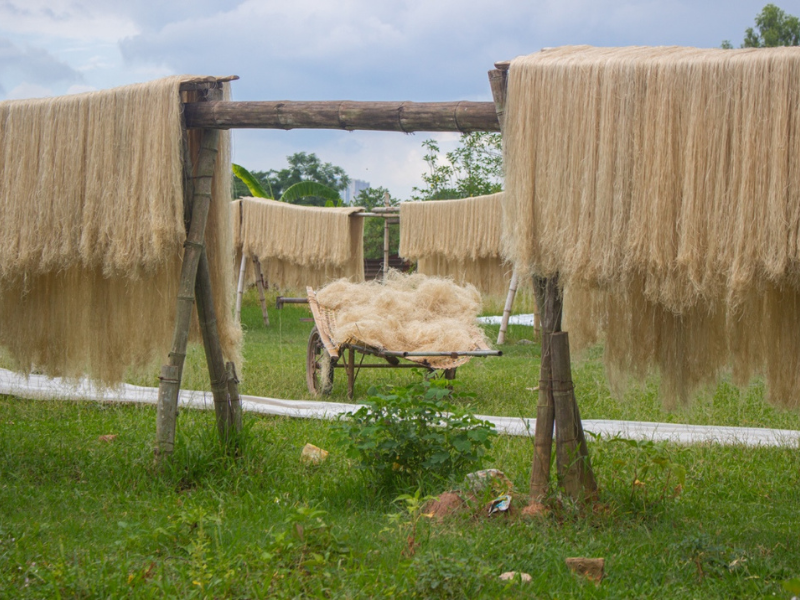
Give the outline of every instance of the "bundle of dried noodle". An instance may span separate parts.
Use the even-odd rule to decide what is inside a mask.
[[[119,382],[127,367],[144,367],[157,357],[163,360],[170,349],[185,229],[183,215],[183,163],[180,83],[207,79],[182,76],[98,92],[54,98],[0,102],[0,340],[23,371],[40,370],[52,375],[76,376],[86,374],[108,384]],[[223,352],[231,359],[239,359],[240,330],[231,318],[232,284],[229,209],[230,169],[228,136],[222,136],[207,232],[207,248]],[[199,139],[196,133],[190,136],[190,150],[197,156]],[[184,100],[194,100],[195,93],[184,94]]]
[[[624,381],[630,373],[639,377],[655,366],[660,372],[667,402],[687,399],[698,385],[711,382],[731,362],[738,382],[760,373],[766,376],[773,403],[800,406],[796,340],[783,329],[800,320],[797,301],[800,266],[800,116],[800,48],[713,50],[673,47],[592,48],[566,46],[515,59],[511,64],[506,117],[506,187],[509,197],[505,219],[505,253],[519,265],[546,276],[559,272],[571,306],[581,306],[570,314],[570,327],[590,335],[607,331],[606,355],[610,371]]]
[[[455,200],[412,202],[401,203],[401,220],[400,255],[409,260],[418,261],[418,268],[420,272],[428,275],[453,278],[459,284],[470,283],[484,294],[501,295],[507,293],[512,269],[504,263],[501,252],[503,192],[491,195]]]
[[[241,207],[241,222],[236,246],[249,257],[256,256],[260,260],[264,276],[268,283],[282,289],[303,289],[307,286],[320,286],[343,277],[357,282],[364,280],[363,247],[363,218],[351,216],[364,209],[360,207],[329,208],[302,206],[260,198],[243,198],[235,203]]]
[[[334,282],[317,292],[317,300],[322,308],[335,312],[335,328],[331,333],[337,344],[356,342],[384,350],[418,352],[468,351],[489,348],[484,335],[476,320],[481,304],[480,295],[473,286],[458,286],[449,280],[425,276],[420,274],[405,275],[390,270],[386,283],[370,282],[355,284],[342,280]],[[449,368],[467,361],[463,358],[455,362],[449,357],[431,357],[426,359],[433,367],[442,366]]]

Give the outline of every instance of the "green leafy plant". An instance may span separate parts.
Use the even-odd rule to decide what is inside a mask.
[[[784,590],[795,595],[800,595],[800,578],[794,578],[788,580],[782,581],[781,584]]]
[[[433,496],[422,496],[422,491],[418,488],[414,495],[408,494],[402,494],[395,499],[395,503],[400,503],[403,509],[399,512],[389,515],[389,520],[401,531],[408,529],[408,533],[403,553],[413,557],[419,544],[418,537],[419,523],[423,517],[430,518],[431,515],[423,513],[423,508],[431,501],[438,500]]]
[[[473,598],[477,596],[490,578],[489,570],[475,559],[462,559],[433,552],[419,557],[414,562],[414,569],[417,574],[415,586],[416,597],[423,598],[462,599]]]
[[[303,198],[315,197],[324,199],[327,206],[341,206],[342,202],[338,191],[316,181],[305,180],[293,184],[286,188],[278,200],[282,202],[296,203]],[[233,173],[246,185],[252,196],[260,198],[275,199],[271,189],[267,192],[256,177],[241,165],[232,163]],[[265,181],[269,186],[269,180]]]
[[[686,469],[677,459],[681,454],[685,453],[685,449],[665,442],[655,442],[651,440],[633,440],[620,437],[613,437],[604,441],[610,444],[618,444],[626,447],[630,451],[616,457],[612,461],[615,477],[621,479],[629,486],[631,503],[640,504],[644,510],[654,502],[662,502],[668,498],[678,497],[682,491],[686,478]]]
[[[407,386],[390,388],[388,392],[380,393],[374,388],[370,389],[368,400],[355,412],[346,414],[339,424],[339,430],[349,456],[359,461],[361,466],[386,480],[410,480],[418,484],[429,476],[438,479],[450,479],[479,468],[496,433],[491,423],[476,418],[470,408],[456,405],[450,400],[464,395],[456,395],[448,386],[449,380],[425,380]]]
[[[299,544],[300,552],[298,564],[304,566],[325,564],[329,561],[332,555],[348,554],[351,550],[335,536],[329,524],[323,518],[328,513],[318,508],[305,505],[299,505],[292,508],[287,515],[286,523],[289,527],[291,534]]]
[[[715,541],[708,533],[702,532],[688,536],[677,545],[677,550],[684,556],[687,563],[691,563],[695,570],[698,582],[709,576],[721,576],[728,573],[740,572],[748,576],[747,559],[741,549],[729,549]]]

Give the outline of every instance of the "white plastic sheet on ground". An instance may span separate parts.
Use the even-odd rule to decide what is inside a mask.
[[[669,441],[683,444],[712,443],[753,446],[800,446],[800,431],[743,427],[707,426],[629,421],[596,420],[583,420],[584,431],[608,437],[616,436],[639,440]],[[87,381],[72,382],[40,375],[25,376],[0,368],[0,393],[38,400],[66,400],[157,404],[158,389],[125,384],[113,389],[103,389]],[[277,399],[242,395],[243,410],[250,412],[299,418],[334,419],[340,414],[358,409],[359,404]],[[535,419],[529,418],[486,416],[476,415],[495,424],[498,433],[517,436],[532,436],[535,429]],[[181,391],[179,401],[181,407],[213,410],[213,395],[208,391]]]
[[[534,315],[532,314],[522,314],[510,315],[508,323],[514,325],[520,325],[533,326],[534,322]],[[482,324],[501,324],[502,318],[501,316],[485,316],[483,317],[478,317],[477,321]]]

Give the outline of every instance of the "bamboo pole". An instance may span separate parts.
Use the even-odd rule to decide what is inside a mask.
[[[265,295],[265,284],[259,258],[257,256],[253,256],[253,260],[256,278],[256,282],[262,311],[264,325],[268,328],[270,326]]]
[[[561,331],[562,306],[557,277],[549,279],[534,277],[534,290],[537,307],[542,319],[541,336],[541,355],[537,413],[534,437],[534,453],[530,484],[530,496],[533,501],[541,501],[548,493],[550,486],[554,421],[554,404],[551,367],[552,358],[551,339],[552,334]]]
[[[489,71],[488,74],[498,122],[502,134],[504,127],[505,110],[507,97],[508,69],[511,63],[505,62],[495,63],[495,69]],[[514,269],[511,280],[504,309],[497,341],[498,345],[504,344],[509,320],[517,288],[518,278],[516,269]]]
[[[236,373],[234,362],[227,362],[226,367],[228,387],[228,391],[230,398],[231,413],[234,429],[238,435],[242,430],[242,404],[238,386],[239,380]]]
[[[241,431],[241,402],[236,405],[232,403],[229,388],[230,383],[220,343],[213,300],[213,295],[207,257],[203,250],[199,262],[195,287],[198,318],[201,329],[214,402],[218,435],[223,444],[227,445],[236,439],[236,435]]]
[[[243,249],[240,267],[237,288],[237,292],[235,308],[235,318],[237,322],[241,322],[241,311],[244,288],[244,284],[246,269],[246,256]]]
[[[508,72],[510,65],[510,61],[503,61],[495,63],[495,69],[489,71],[488,74],[492,93],[494,101],[494,105],[498,126],[496,129],[491,129],[491,131],[503,131],[506,104],[507,98],[507,90]]]
[[[571,377],[569,342],[567,331],[550,334],[552,355],[552,375],[553,395],[557,433],[556,449],[558,478],[566,493],[571,497],[577,499],[596,496],[597,487],[589,459]]]
[[[518,281],[518,274],[516,269],[514,269],[509,287],[498,336],[497,341],[497,345],[501,345],[505,343],[505,337],[511,312],[517,289]]]
[[[550,334],[561,330],[561,320],[562,308],[556,277],[551,279],[534,278],[534,289],[538,310],[543,319],[541,341],[541,355],[536,425],[534,436],[534,454],[532,464],[530,483],[530,497],[533,502],[540,502],[549,491],[554,425],[554,408],[552,384]],[[509,61],[495,63],[496,69],[489,71],[489,78],[499,124],[502,132],[505,122]],[[512,279],[501,325],[502,340],[498,336],[498,344],[502,343],[515,296],[517,273],[515,269]]]
[[[179,284],[175,325],[171,350],[169,354],[169,363],[162,367],[160,380],[157,415],[156,448],[156,458],[173,453],[179,391],[188,340],[191,319],[195,297],[194,293],[199,263],[205,247],[204,237],[211,199],[212,178],[218,150],[219,130],[207,130],[203,132],[196,172],[191,179],[191,185],[186,185],[187,195],[191,189],[191,201],[188,208],[192,214],[187,234]]]
[[[368,130],[395,131],[409,133],[417,131],[455,131],[465,133],[479,131],[496,131],[500,129],[497,116],[492,103],[463,101],[419,103],[415,102],[376,102],[330,101],[301,102],[295,101],[260,101],[238,102],[198,102],[185,104],[186,127],[228,129],[239,128],[293,129],[298,128],[315,129]]]
[[[384,230],[383,253],[383,284],[387,282],[389,268],[390,238],[390,228],[389,219],[384,219]],[[384,192],[384,204],[387,209],[390,205],[390,197],[388,192]]]

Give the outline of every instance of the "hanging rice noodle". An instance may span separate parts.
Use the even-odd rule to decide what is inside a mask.
[[[459,284],[469,283],[485,294],[503,296],[508,290],[511,274],[511,267],[504,263],[501,252],[503,193],[463,199],[438,201],[406,202],[400,205],[401,232],[400,253],[407,260],[418,261],[418,271],[431,276],[449,277]]]
[[[180,83],[214,79],[181,76],[109,90],[54,98],[0,102],[0,344],[7,348],[21,371],[40,370],[50,375],[78,376],[84,374],[108,384],[120,382],[127,367],[146,367],[156,358],[165,359],[171,345],[184,240],[183,154]],[[230,164],[228,135],[221,135],[205,242],[223,353],[231,360],[239,360],[240,330],[231,317],[232,259],[229,216]],[[199,133],[189,134],[190,153],[196,158],[199,148]],[[197,98],[197,92],[183,93],[186,102]]]
[[[551,49],[514,60],[510,67],[505,140],[506,189],[510,197],[505,217],[505,251],[517,264],[546,277],[557,272],[565,287],[570,327],[584,338],[605,334],[606,358],[613,380],[624,384],[630,374],[639,378],[655,367],[661,374],[665,402],[686,401],[698,386],[711,382],[730,364],[740,384],[759,374],[766,376],[771,402],[800,407],[800,335],[800,160],[800,48],[724,50],[671,47],[596,48],[583,46]]]
[[[364,208],[358,207],[325,208],[302,206],[260,198],[244,198],[234,203],[234,215],[241,214],[239,227],[235,229],[236,248],[249,257],[255,256],[259,258],[264,276],[268,283],[282,289],[303,289],[307,286],[317,287],[343,277],[355,282],[364,281],[363,240],[363,218],[351,216]],[[248,273],[251,268],[248,260]]]

